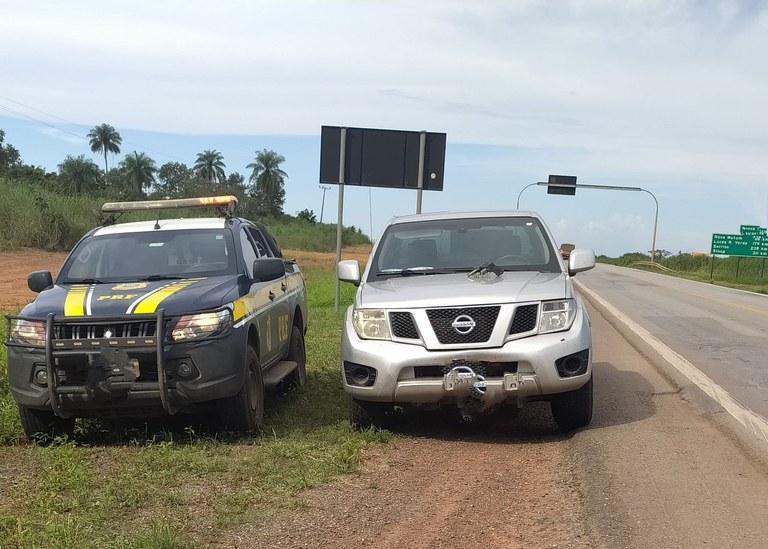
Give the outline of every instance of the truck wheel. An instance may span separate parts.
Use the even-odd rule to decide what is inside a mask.
[[[225,400],[221,416],[223,427],[228,430],[243,432],[259,431],[262,427],[264,414],[264,387],[261,367],[255,350],[249,344],[246,354],[246,373],[243,386],[237,394]]]
[[[306,354],[304,337],[302,331],[297,327],[293,325],[287,358],[288,361],[293,361],[297,363],[296,369],[283,379],[278,385],[277,389],[279,393],[283,394],[289,392],[290,390],[302,387],[306,384]]]
[[[550,404],[553,417],[559,428],[564,431],[570,431],[587,425],[591,422],[593,409],[593,377],[590,377],[589,381],[582,387],[576,390],[560,394],[554,395]]]
[[[75,418],[61,418],[57,416],[51,411],[27,408],[19,405],[18,407],[21,424],[25,433],[29,440],[44,443],[48,443],[57,437],[67,436],[71,437],[74,430]]]
[[[391,410],[392,406],[388,404],[379,402],[361,401],[350,397],[349,402],[349,421],[355,427],[363,430],[372,427],[381,429],[386,427],[387,423],[387,412]]]

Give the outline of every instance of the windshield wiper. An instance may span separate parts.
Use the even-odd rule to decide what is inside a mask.
[[[422,269],[424,268],[418,269],[405,268],[403,269],[386,269],[375,274],[375,276],[403,276],[422,275],[429,274],[433,271]]]
[[[100,284],[105,283],[100,280],[93,278],[85,278],[81,279],[70,279],[63,282],[63,284]]]
[[[375,274],[375,276],[401,276],[424,275],[447,274],[459,272],[465,272],[470,271],[470,268],[442,268],[420,267],[415,268],[393,269],[385,269]]]
[[[145,281],[169,280],[180,280],[182,277],[166,275],[156,274],[141,278],[140,280]]]

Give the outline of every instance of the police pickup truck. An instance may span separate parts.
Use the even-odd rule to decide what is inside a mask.
[[[24,430],[29,437],[71,434],[76,417],[145,417],[199,411],[218,414],[223,428],[240,431],[259,430],[263,420],[265,387],[281,385],[280,389],[303,385],[306,379],[304,338],[307,327],[306,293],[302,274],[294,262],[284,259],[276,241],[262,225],[232,216],[237,200],[233,195],[187,199],[110,203],[103,206],[107,221],[84,236],[70,253],[54,281],[50,271],[33,271],[28,278],[29,288],[40,294],[16,316],[7,316],[8,378]],[[190,207],[217,207],[221,217],[189,219],[166,219],[114,224],[115,218],[125,212]]]

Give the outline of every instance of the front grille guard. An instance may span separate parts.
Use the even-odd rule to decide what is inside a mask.
[[[6,346],[45,349],[47,384],[51,406],[55,414],[60,417],[70,417],[62,407],[61,394],[58,390],[55,368],[55,355],[67,353],[97,353],[105,346],[147,351],[152,348],[156,353],[158,390],[162,406],[170,415],[177,411],[171,402],[167,381],[164,344],[178,343],[167,337],[169,324],[176,321],[180,317],[166,317],[162,308],[154,314],[138,314],[107,317],[57,317],[52,312],[45,318],[45,341],[43,347],[11,341],[11,324],[13,320],[39,321],[41,319],[21,316],[6,315]],[[101,325],[121,323],[148,322],[156,322],[155,336],[149,337],[135,337],[84,339],[54,339],[55,328],[65,325]]]

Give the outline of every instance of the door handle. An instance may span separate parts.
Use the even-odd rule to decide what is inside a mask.
[[[287,284],[284,282],[281,283],[281,288],[283,292],[286,292],[287,290]]]
[[[273,302],[276,296],[271,290],[268,295],[269,299]]]

